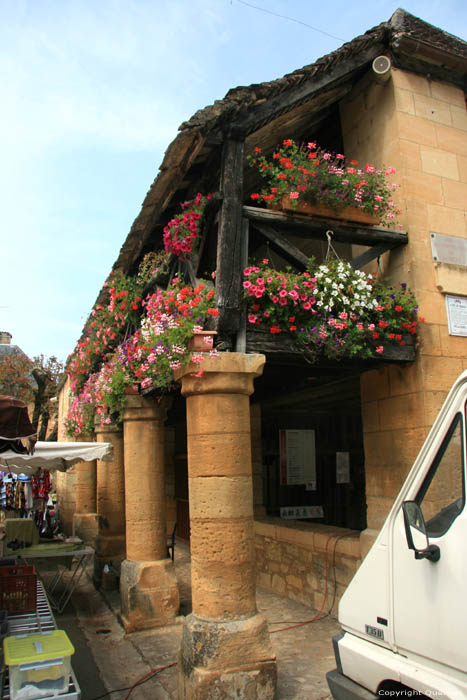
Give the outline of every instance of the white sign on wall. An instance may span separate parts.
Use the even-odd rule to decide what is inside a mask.
[[[301,485],[306,484],[307,490],[316,490],[316,466],[315,443],[315,430],[285,430],[281,429],[279,432],[280,444],[280,485]]]
[[[446,303],[448,322],[449,334],[456,336],[467,336],[467,297],[446,295]]]
[[[446,263],[461,266],[467,266],[467,240],[459,237],[444,234],[430,233],[433,260],[439,263]]]
[[[350,452],[336,452],[336,483],[340,484],[345,483],[350,483]]]

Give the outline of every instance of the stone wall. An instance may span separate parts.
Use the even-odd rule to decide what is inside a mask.
[[[313,608],[327,612],[332,608],[332,614],[337,617],[337,603],[360,564],[360,553],[359,532],[330,526],[292,521],[286,524],[280,518],[268,517],[255,518],[255,538],[257,569],[257,584],[277,594],[291,599]]]
[[[346,156],[383,167],[393,166],[398,170],[394,180],[400,185],[394,196],[402,212],[399,223],[408,232],[409,244],[382,256],[381,271],[389,275],[395,283],[406,282],[415,292],[425,324],[420,329],[418,358],[411,366],[388,366],[362,375],[361,389],[366,467],[366,486],[370,543],[382,525],[396,495],[452,383],[467,365],[467,338],[449,336],[444,293],[467,295],[467,269],[445,264],[440,265],[433,261],[430,234],[437,233],[467,238],[467,117],[464,93],[456,87],[394,68],[388,83],[376,83],[368,73],[341,104],[341,118]]]

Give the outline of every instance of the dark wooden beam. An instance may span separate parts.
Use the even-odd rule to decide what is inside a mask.
[[[295,343],[292,335],[287,333],[272,334],[266,329],[255,327],[251,325],[247,330],[247,353],[263,353],[267,355],[269,361],[273,362],[277,358],[281,363],[288,358],[290,362],[307,364],[302,352]],[[393,344],[385,343],[384,352],[366,360],[345,358],[340,361],[323,359],[317,362],[316,366],[354,367],[361,366],[367,369],[375,362],[378,367],[382,361],[399,362],[407,362],[415,360],[415,337],[411,335],[403,338],[405,343],[402,347],[397,343]]]
[[[217,328],[219,335],[219,344],[222,349],[230,349],[232,336],[238,331],[240,324],[240,308],[242,285],[242,249],[243,215],[242,208],[243,188],[244,140],[227,139],[224,144],[221,173],[221,189],[223,198],[220,213],[218,235],[216,271],[216,297],[219,314]]]
[[[288,241],[271,227],[266,224],[255,224],[255,228],[278,250],[287,261],[301,269],[301,268],[306,269],[309,259],[303,252],[292,243]]]
[[[317,386],[302,387],[290,393],[286,393],[278,396],[267,398],[262,402],[262,407],[269,409],[276,407],[287,406],[287,408],[296,404],[308,403],[310,407],[310,412],[318,407],[322,401],[328,399],[331,394],[335,401],[343,402],[360,396],[360,373],[356,372],[350,376],[342,376],[335,380],[328,381]]]
[[[275,116],[291,109],[297,104],[311,97],[321,91],[344,79],[348,79],[353,72],[364,69],[377,56],[384,52],[384,43],[377,43],[359,52],[355,55],[349,56],[335,67],[325,71],[317,77],[310,75],[309,79],[305,80],[298,85],[282,92],[272,97],[261,104],[255,109],[251,109],[244,117],[240,117],[232,123],[231,128],[237,127],[247,134],[257,130],[262,123],[272,120]]]
[[[391,229],[354,224],[336,219],[313,217],[267,210],[258,207],[244,206],[243,211],[244,215],[256,224],[265,224],[272,225],[276,230],[288,233],[298,237],[319,239],[326,240],[326,231],[332,231],[332,239],[336,241],[367,246],[384,245],[394,247],[408,243],[407,233]]]
[[[391,249],[391,246],[387,245],[376,245],[366,251],[360,255],[350,261],[352,268],[356,270],[359,269],[375,259],[379,258],[384,253]]]

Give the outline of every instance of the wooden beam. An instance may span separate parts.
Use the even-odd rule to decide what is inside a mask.
[[[236,337],[235,351],[245,353],[246,351],[246,341],[247,319],[247,313],[246,308],[242,307],[240,327]],[[242,238],[242,269],[245,269],[248,265],[249,241],[249,223],[248,219],[244,218],[242,220],[243,233]]]
[[[298,248],[292,243],[288,241],[270,226],[261,224],[255,224],[255,228],[269,241],[273,244],[273,245],[283,256],[289,262],[298,267],[306,269],[309,258]]]
[[[360,397],[360,373],[357,371],[350,376],[344,375],[337,379],[320,384],[318,386],[302,387],[292,392],[273,397],[267,398],[262,401],[262,407],[269,409],[284,406],[288,407],[305,402],[309,402],[310,412],[318,406],[320,402],[326,399],[333,394],[335,401],[343,402],[355,397]]]
[[[360,51],[356,55],[348,56],[335,67],[321,72],[317,77],[310,73],[309,77],[293,87],[269,98],[255,109],[250,109],[248,114],[235,120],[230,127],[238,127],[246,134],[256,131],[262,123],[272,120],[275,116],[291,109],[297,104],[310,98],[319,92],[342,80],[347,79],[353,72],[363,70],[377,56],[384,52],[384,43],[378,43]]]
[[[296,345],[292,335],[287,333],[271,334],[267,329],[255,327],[251,325],[247,330],[247,353],[265,353],[268,357],[268,361],[274,362],[276,357],[282,362],[286,357],[294,364],[299,363],[307,364],[302,352]],[[373,357],[365,360],[345,358],[337,361],[324,358],[318,361],[315,366],[355,367],[360,366],[367,369],[373,364],[379,367],[382,361],[401,362],[407,362],[415,360],[415,336],[404,337],[405,344],[401,347],[398,343],[392,344],[386,343],[382,354]]]
[[[219,312],[217,328],[219,335],[219,345],[225,349],[229,349],[229,338],[237,332],[240,325],[240,308],[242,285],[242,255],[243,215],[242,210],[243,188],[244,140],[227,139],[224,144],[221,173],[221,189],[223,197],[220,213],[218,236],[216,271],[216,299]]]
[[[388,245],[376,245],[371,248],[355,258],[349,262],[352,268],[356,270],[359,269],[373,260],[379,257],[386,252],[392,248]]]
[[[392,247],[409,243],[407,233],[392,229],[354,224],[336,219],[313,217],[267,210],[258,207],[244,206],[243,211],[244,215],[256,224],[271,224],[274,229],[308,239],[314,238],[326,240],[326,231],[332,230],[332,237],[334,241],[370,246],[388,244]]]

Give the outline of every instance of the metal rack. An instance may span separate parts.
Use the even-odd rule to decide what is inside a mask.
[[[28,634],[40,632],[51,631],[58,628],[44,589],[43,583],[39,579],[37,582],[37,607],[35,613],[11,615],[7,616],[10,627],[10,635],[23,634]],[[41,700],[80,700],[81,698],[81,691],[72,668],[69,680],[68,692],[57,695],[52,695],[42,696]],[[2,700],[10,700],[8,672],[6,668]]]

